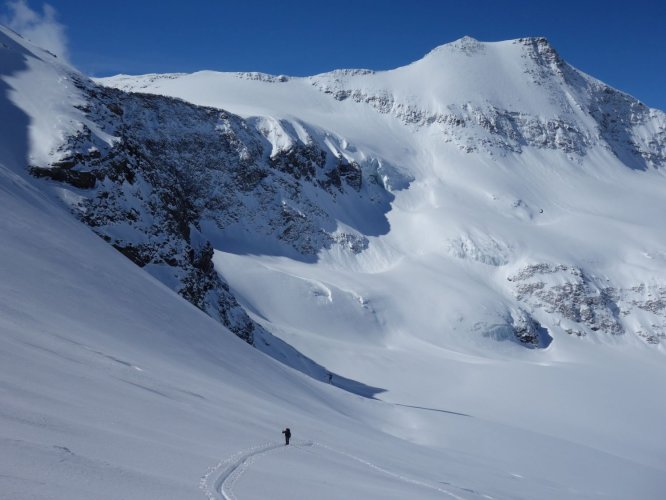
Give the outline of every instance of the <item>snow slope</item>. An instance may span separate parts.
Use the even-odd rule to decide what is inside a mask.
[[[640,202],[628,213],[620,211],[638,199],[661,203],[658,171],[637,172],[650,180],[643,183],[608,154],[610,180],[599,177],[600,164],[588,166],[571,181],[561,171],[528,173],[526,167],[544,155],[533,151],[515,169],[486,158],[473,160],[445,144],[447,162],[435,163],[436,155],[417,146],[430,133],[422,129],[406,142],[401,118],[369,111],[348,126],[383,141],[372,146],[335,137],[330,144],[387,158],[386,184],[396,189],[387,234],[369,236],[370,246],[358,255],[335,246],[320,253],[317,262],[235,251],[241,244],[218,245],[214,263],[253,318],[337,373],[388,390],[381,401],[355,396],[290,369],[257,351],[120,254],[68,213],[61,200],[84,195],[83,191],[28,176],[26,166],[53,157],[52,143],[76,131],[87,118],[77,113],[81,95],[69,78],[72,70],[2,27],[0,55],[0,112],[11,120],[0,120],[0,238],[0,392],[0,494],[8,499],[79,498],[451,498],[633,498],[660,499],[666,486],[663,423],[666,405],[659,396],[664,374],[662,345],[647,344],[637,336],[589,332],[584,338],[548,328],[553,340],[546,349],[527,349],[520,343],[495,339],[467,326],[472,320],[488,324],[495,316],[507,275],[516,275],[532,252],[558,257],[555,262],[581,266],[597,249],[599,267],[620,283],[651,279],[661,284],[658,222]],[[579,191],[603,183],[604,195],[581,200],[572,191],[547,210],[559,210],[547,223],[532,222],[504,191],[485,200],[486,211],[473,214],[464,210],[485,195],[465,175],[513,189],[530,203],[528,186],[576,185]],[[452,254],[442,239],[455,232],[452,216],[461,216],[458,229],[476,225],[500,205],[487,227],[497,224],[495,245],[480,228]],[[294,447],[275,446],[285,425],[295,431]],[[516,230],[523,224],[542,229],[549,239],[534,247],[537,236]],[[526,238],[523,244],[501,245],[506,233]],[[554,165],[575,176],[576,168],[563,159]],[[623,237],[602,234],[605,228],[623,229]],[[265,113],[257,123],[269,124],[279,119]],[[582,256],[565,250],[576,239]],[[653,259],[632,253],[641,244]],[[583,245],[594,231],[605,239]],[[583,220],[575,224],[582,203],[587,206]],[[615,248],[599,250],[609,240]]]

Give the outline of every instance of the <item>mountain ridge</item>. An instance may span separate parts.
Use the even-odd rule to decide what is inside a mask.
[[[522,98],[509,97],[510,105],[496,105],[486,99],[469,99],[447,72],[435,74],[434,81],[450,81],[445,88],[451,88],[455,94],[434,106],[421,104],[409,96],[402,97],[392,90],[390,81],[403,78],[405,72],[415,73],[409,84],[424,88],[426,93],[431,91],[417,80],[423,80],[416,70],[425,65],[424,71],[432,73],[432,58],[428,56],[400,68],[381,72],[369,72],[365,70],[338,70],[313,76],[291,79],[268,75],[207,72],[180,76],[198,88],[197,77],[210,81],[210,85],[218,85],[212,80],[238,77],[271,81],[311,84],[340,101],[348,99],[369,104],[380,112],[394,114],[405,122],[420,126],[444,124],[443,131],[462,148],[478,148],[479,138],[465,137],[463,126],[482,125],[492,133],[488,139],[482,139],[496,152],[508,145],[514,149],[550,133],[553,142],[557,133],[574,151],[586,146],[592,141],[602,140],[626,163],[639,168],[664,163],[663,151],[642,142],[641,134],[633,136],[632,127],[655,121],[663,134],[665,120],[663,112],[648,108],[628,94],[615,90],[569,66],[543,36],[491,43],[474,42],[490,50],[519,48],[511,64],[520,63],[521,56],[533,60],[535,66],[526,69],[529,84],[539,86],[547,84],[553,97],[539,98],[532,104]],[[109,77],[98,82],[129,90],[138,84],[142,91],[150,91],[150,82],[143,82],[144,77],[130,77],[124,85],[125,77]],[[455,47],[472,43],[465,38],[439,47],[433,52],[443,61],[462,52]],[[221,107],[230,103],[220,102],[204,86],[196,95],[189,98],[194,103]],[[495,99],[505,102],[516,85],[510,84],[504,92],[501,84],[486,88],[482,85],[476,93],[482,97],[498,92],[505,97]],[[616,110],[622,116],[628,116],[633,124],[611,123],[608,116]],[[174,85],[154,87],[156,92],[176,96],[179,92]],[[484,78],[474,76],[481,70],[475,69],[471,79],[481,82]],[[241,115],[252,116],[242,108],[237,108]],[[539,92],[526,93],[534,101]],[[584,128],[571,124],[572,120],[585,124]],[[390,82],[382,84],[382,78],[389,78]],[[188,99],[187,91],[180,96]],[[577,109],[584,111],[585,117],[580,114]],[[371,83],[379,78],[379,84]],[[573,99],[572,92],[579,96]]]

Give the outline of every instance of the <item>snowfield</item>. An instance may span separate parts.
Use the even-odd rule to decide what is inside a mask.
[[[485,44],[468,38],[440,47],[412,65],[387,72],[348,70],[306,78],[206,72],[173,75],[117,76],[96,83],[141,95],[112,94],[6,28],[0,27],[0,322],[0,498],[5,499],[437,499],[662,499],[666,490],[666,401],[663,397],[666,331],[665,117],[567,65],[542,38]],[[192,117],[213,116],[222,138],[246,153],[247,168],[280,169],[266,189],[213,193],[237,201],[244,209],[204,205],[184,240],[166,240],[173,253],[212,246],[211,264],[227,285],[235,322],[255,325],[255,348],[206,308],[192,305],[179,294],[180,267],[152,259],[141,268],[104,240],[138,242],[153,216],[150,177],[137,167],[140,181],[94,177],[107,153],[126,140],[119,130],[192,130],[203,151],[216,136]],[[287,232],[272,219],[273,204],[303,224]],[[200,168],[188,150],[173,146],[183,171]],[[291,446],[283,446],[280,431],[288,426],[294,434]],[[172,105],[179,120],[159,124]],[[134,216],[110,220],[121,208]]]

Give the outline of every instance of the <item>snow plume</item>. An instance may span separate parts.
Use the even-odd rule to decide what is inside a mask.
[[[0,16],[0,22],[25,37],[35,44],[51,52],[64,59],[68,58],[67,38],[65,32],[65,26],[58,21],[56,10],[49,4],[43,4],[41,13],[31,8],[25,0],[11,0],[4,3],[9,15]]]

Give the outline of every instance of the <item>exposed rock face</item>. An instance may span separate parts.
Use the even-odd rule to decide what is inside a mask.
[[[637,308],[645,317],[644,321],[636,330],[636,334],[650,344],[657,344],[666,341],[666,288],[660,285],[642,283],[624,291],[623,298],[621,304],[621,313],[622,317],[626,317],[632,314]]]
[[[659,168],[666,165],[666,116],[663,112],[649,108],[634,98],[575,70],[564,61],[545,38],[529,38],[515,41],[526,46],[526,56],[534,60],[539,71],[534,75],[536,83],[543,84],[552,80],[553,74],[576,93],[585,105],[585,111],[594,118],[597,124],[597,136],[589,138],[591,144],[600,144],[608,148],[624,163],[632,168],[643,170],[650,168]]]
[[[516,298],[548,313],[582,326],[581,335],[586,330],[607,332],[613,334],[622,334],[626,332],[620,321],[616,290],[612,287],[600,287],[580,269],[563,265],[553,265],[541,263],[527,266],[509,278],[513,285]]]
[[[386,92],[371,95],[359,90],[347,90],[339,89],[316,80],[313,84],[338,100],[350,99],[372,105],[378,112],[395,115],[405,123],[420,127],[427,126],[438,126],[445,141],[455,143],[460,149],[469,153],[477,151],[509,152],[520,153],[523,147],[528,146],[558,150],[579,155],[585,154],[590,145],[594,143],[594,138],[573,123],[560,118],[547,120],[541,117],[527,115],[517,111],[501,109],[491,105],[480,106],[470,103],[454,104],[448,105],[449,113],[434,113],[426,109],[419,109],[415,104],[396,102],[393,96]],[[487,133],[479,135],[478,130]]]
[[[89,172],[83,172],[62,166],[55,165],[51,168],[35,167],[36,166],[30,167],[30,173],[36,177],[43,177],[51,179],[55,181],[64,182],[78,188],[85,189],[89,189],[95,187],[96,181],[95,175]]]
[[[491,106],[480,108],[467,103],[460,106],[450,106],[452,113],[436,117],[434,122],[443,125],[449,125],[443,131],[448,142],[454,142],[465,152],[484,151],[497,151],[520,153],[526,146],[556,150],[569,154],[584,155],[592,143],[592,139],[574,124],[558,118],[549,120],[539,117],[525,115],[519,112],[504,110]],[[487,132],[487,136],[476,137],[468,132],[475,129],[480,129]]]
[[[485,336],[497,341],[510,341],[515,342],[526,348],[535,349],[542,349],[548,347],[553,340],[547,329],[545,328],[524,309],[520,308],[508,311],[506,315],[497,322],[477,322],[471,326],[473,330]]]
[[[310,181],[316,177],[317,170],[323,168],[326,162],[326,154],[321,150],[311,143],[307,145],[296,145],[288,150],[282,150],[278,152],[269,159],[269,162],[272,167],[280,171],[288,174],[298,179],[302,178]]]
[[[295,252],[305,258],[313,258],[322,249],[338,244],[352,252],[359,252],[367,247],[367,238],[359,232],[339,232],[334,217],[320,208],[312,197],[328,197],[333,204],[341,196],[358,193],[363,185],[364,174],[358,164],[333,155],[314,142],[298,142],[269,156],[270,148],[262,134],[242,119],[220,110],[197,107],[176,99],[147,95],[133,94],[102,88],[79,79],[75,83],[87,96],[88,102],[83,110],[90,121],[77,135],[67,138],[53,157],[59,158],[48,166],[31,167],[32,175],[66,183],[83,190],[71,209],[99,235],[134,262],[174,289],[187,300],[221,322],[245,341],[253,345],[257,332],[266,338],[269,334],[249,318],[214,268],[212,246],[205,236],[202,223],[221,232],[231,227],[254,233],[266,241],[274,241],[286,251]],[[386,211],[391,195],[370,175],[366,187],[378,202],[368,202],[369,210]]]
[[[666,337],[666,289],[658,285],[648,285],[642,283],[628,289],[616,288],[607,284],[601,284],[602,280],[591,277],[580,268],[559,264],[540,263],[526,266],[508,278],[517,300],[533,308],[544,312],[553,317],[554,323],[559,324],[566,333],[578,336],[583,336],[593,332],[615,335],[622,335],[631,330],[649,343],[656,344]],[[637,311],[642,318],[629,318],[637,315]]]
[[[589,111],[599,124],[599,135],[615,155],[624,163],[635,169],[644,170],[651,168],[660,168],[666,166],[666,115],[658,110],[651,109],[629,96],[599,82],[590,83],[593,99],[590,105]],[[647,134],[641,134],[639,129],[644,128],[652,129],[657,126]]]
[[[309,144],[296,144],[285,150],[280,150],[269,158],[270,166],[299,180],[315,181],[321,187],[331,192],[333,187],[338,191],[344,191],[345,185],[358,192],[362,185],[362,174],[360,166],[355,161],[349,162],[341,158],[337,159],[336,165],[329,169],[325,169],[328,160],[327,153],[314,144]],[[326,179],[318,179],[318,173],[325,171]]]
[[[540,325],[534,318],[525,311],[521,309],[512,313],[511,317],[512,321],[513,333],[518,341],[530,347],[537,348],[545,348],[551,343],[552,339],[545,328]]]

